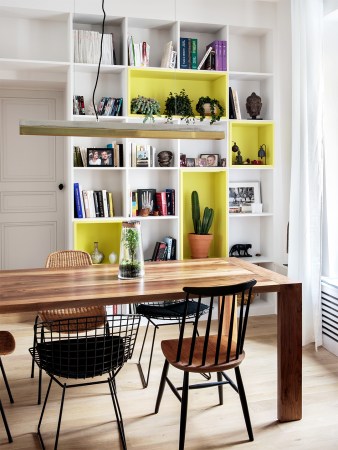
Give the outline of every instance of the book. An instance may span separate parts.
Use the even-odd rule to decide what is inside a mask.
[[[170,67],[171,59],[171,54],[173,50],[173,46],[172,41],[169,41],[165,46],[161,61],[161,67],[164,68],[168,68]]]
[[[211,70],[215,70],[218,71],[223,70],[222,67],[222,59],[223,57],[222,52],[221,41],[217,40],[215,40],[206,47],[207,50],[210,45],[215,53],[215,67]]]
[[[149,156],[147,151],[147,147],[141,146],[142,145],[137,145],[136,148],[136,167],[149,167]]]
[[[222,45],[221,44],[222,52],[222,69],[223,71],[227,71],[227,41],[223,41],[225,40],[221,41]]]
[[[90,212],[89,199],[88,192],[85,190],[82,191],[82,192],[84,207],[85,216],[86,218],[90,218],[91,217]]]
[[[93,218],[97,217],[96,216],[96,213],[94,199],[94,194],[93,190],[88,190],[87,193],[89,201],[90,216],[88,217]]]
[[[167,250],[167,246],[166,242],[162,241],[157,241],[155,244],[155,245],[152,257],[152,261],[159,261],[166,260]]]
[[[197,68],[197,70],[201,70],[203,67],[207,58],[212,50],[212,49],[211,45],[206,51],[199,64]]]
[[[232,88],[230,86],[229,88],[229,119],[235,119],[237,118],[236,115],[234,101]]]
[[[205,61],[203,69],[206,70],[215,70],[215,51],[213,50],[211,50],[208,56]]]
[[[177,242],[176,241],[172,236],[167,236],[163,238],[163,240],[167,245],[167,251],[166,258],[167,260],[176,259],[174,258],[173,257],[173,241]],[[176,243],[175,244],[175,250],[176,248]]]
[[[83,206],[83,202],[81,190],[79,183],[74,183],[74,204],[75,208],[74,209],[76,218],[82,218],[84,217],[83,213],[84,211]]]
[[[180,68],[183,69],[188,69],[189,65],[188,60],[188,43],[189,39],[187,38],[180,38]]]
[[[241,114],[239,102],[238,95],[237,91],[233,89],[232,91],[233,93],[234,107],[235,109],[236,119],[241,119]]]
[[[164,216],[168,215],[167,210],[167,199],[166,192],[164,191],[162,192],[156,192],[156,199],[157,207],[160,216]]]
[[[138,192],[136,191],[132,191],[131,194],[131,215],[132,217],[136,217],[138,214]]]
[[[113,196],[112,192],[107,192],[107,197],[108,209],[109,217],[114,217],[114,211]]]
[[[190,39],[191,45],[191,52],[190,57],[191,65],[191,69],[197,70],[198,65],[197,62],[198,43],[198,41],[196,38],[192,38]]]
[[[102,194],[103,206],[104,216],[102,217],[109,218],[108,207],[107,190],[102,190]]]
[[[170,59],[169,68],[173,69],[176,68],[177,60],[177,51],[173,50],[171,52]]]
[[[138,199],[137,197],[138,205],[138,213],[140,213],[141,209],[149,209],[149,214],[153,216],[153,213],[156,208],[156,189],[150,188],[148,189],[137,189],[137,193]]]
[[[93,217],[100,217],[99,201],[98,198],[98,191],[93,191],[93,196],[94,204],[95,216]]]
[[[166,193],[167,209],[167,215],[175,215],[175,189],[166,189]]]
[[[102,191],[101,190],[95,191],[94,192],[94,202],[95,200],[95,196],[96,194],[98,210],[99,214],[98,213],[97,217],[105,217],[104,214],[103,196]]]

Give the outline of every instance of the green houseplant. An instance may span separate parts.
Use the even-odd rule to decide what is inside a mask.
[[[131,113],[140,114],[144,114],[145,116],[143,122],[144,123],[149,119],[150,121],[155,122],[154,116],[160,116],[160,103],[155,99],[142,96],[138,95],[138,97],[131,100]]]
[[[131,221],[129,222],[123,222],[122,225],[121,237],[120,252],[119,271],[118,278],[125,279],[140,277],[144,276],[144,263],[142,247],[140,226],[140,222],[136,221]]]
[[[224,108],[218,100],[207,96],[205,97],[200,97],[196,106],[196,110],[200,116],[200,121],[203,121],[207,115],[211,117],[210,124],[212,124],[217,121],[223,116],[225,111]]]
[[[181,116],[181,120],[185,120],[187,124],[192,120],[194,123],[194,113],[192,107],[192,102],[187,94],[183,88],[179,94],[170,92],[165,102],[165,109],[164,114],[168,121],[172,121],[173,116],[176,115]]]
[[[201,218],[200,204],[199,200],[199,196],[197,191],[193,191],[191,195],[192,216],[192,220],[194,229],[194,233],[189,233],[188,236],[189,241],[191,250],[191,257],[195,259],[200,258],[204,258],[208,257],[210,247],[213,237],[213,235],[209,233],[214,217],[214,208],[205,207],[202,219]]]

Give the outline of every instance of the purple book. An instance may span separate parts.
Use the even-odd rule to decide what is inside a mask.
[[[220,46],[221,41],[217,40],[214,41],[208,45],[207,45],[206,49],[207,49],[211,46],[215,52],[215,66],[214,70],[219,71],[223,70],[222,67],[222,53],[221,44]]]

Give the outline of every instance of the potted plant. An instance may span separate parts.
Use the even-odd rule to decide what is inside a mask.
[[[225,111],[224,108],[217,99],[214,99],[208,96],[204,97],[200,97],[196,106],[196,110],[200,116],[200,121],[204,120],[206,116],[211,116],[210,125],[217,121],[223,116]]]
[[[188,237],[190,245],[191,251],[191,257],[195,259],[200,258],[204,258],[208,257],[209,249],[214,235],[208,233],[213,222],[214,216],[214,212],[213,208],[205,207],[202,220],[201,219],[200,209],[199,196],[197,191],[193,191],[191,195],[192,214],[192,218],[194,229],[194,233],[189,233]]]
[[[187,124],[192,120],[194,123],[194,115],[192,107],[192,102],[187,94],[183,88],[179,94],[170,92],[165,102],[165,109],[164,114],[168,121],[172,121],[173,116],[176,115],[181,116],[181,120],[185,120]]]
[[[118,278],[123,279],[128,279],[140,277],[143,277],[144,273],[144,263],[141,238],[140,222],[136,221],[131,221],[129,222],[123,222],[122,225],[121,237],[120,252],[119,269]]]
[[[138,95],[138,97],[131,100],[131,113],[140,114],[144,114],[145,116],[143,122],[144,124],[148,119],[155,123],[154,116],[161,116],[160,111],[160,103],[156,99],[150,98]]]

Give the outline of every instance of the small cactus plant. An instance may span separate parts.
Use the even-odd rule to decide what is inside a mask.
[[[194,229],[195,234],[204,235],[208,234],[213,221],[214,215],[214,210],[206,206],[203,214],[202,223],[200,217],[200,208],[198,192],[194,190],[191,195],[192,213],[192,217]]]

